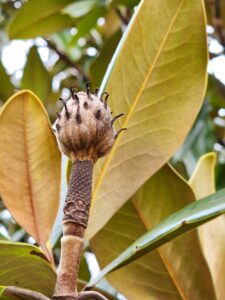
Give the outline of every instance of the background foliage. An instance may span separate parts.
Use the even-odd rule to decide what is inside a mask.
[[[214,71],[215,61],[224,59],[225,39],[225,1],[205,0],[209,26],[205,27],[201,1],[171,1],[171,5],[164,7],[163,0],[144,2],[130,31],[123,50],[110,75],[110,80],[102,84],[113,96],[110,105],[114,113],[126,112],[124,119],[116,124],[118,130],[124,123],[128,128],[126,139],[120,138],[109,159],[99,162],[95,172],[92,214],[87,239],[93,236],[84,253],[80,274],[81,287],[90,280],[91,266],[94,262],[94,252],[101,266],[106,266],[141,236],[172,213],[195,201],[225,187],[225,94],[224,79],[219,80]],[[13,100],[12,113],[4,107],[4,119],[0,120],[1,135],[1,158],[6,164],[1,173],[7,169],[7,156],[14,147],[10,140],[5,144],[6,128],[16,139],[25,125],[34,126],[29,115],[34,111],[42,127],[41,140],[37,134],[30,135],[23,145],[33,146],[32,141],[36,141],[43,157],[50,153],[47,147],[42,147],[53,135],[45,125],[49,122],[41,113],[44,105],[52,124],[55,119],[55,114],[60,108],[59,97],[68,98],[69,92],[68,87],[73,85],[83,90],[88,79],[94,88],[100,86],[108,66],[133,14],[137,11],[138,0],[98,0],[73,1],[69,0],[35,0],[23,1],[16,0],[0,2],[0,100],[2,105],[17,91],[30,88],[43,102],[28,102],[35,95],[19,94]],[[108,291],[112,299],[123,299],[116,289],[129,299],[136,299],[135,295],[140,295],[139,299],[199,299],[225,299],[224,282],[224,217],[222,216],[199,229],[202,254],[196,232],[190,232],[159,248],[107,276],[110,284],[103,280],[98,287]],[[49,243],[50,230],[56,211],[52,215],[41,240],[34,228],[24,223],[24,216],[17,216],[15,206],[0,201],[0,230],[2,237],[17,242],[26,242],[44,244],[45,254],[51,256],[49,249],[53,246],[53,254],[57,264],[59,258],[60,217],[60,213]],[[52,174],[42,180],[50,183],[54,177],[59,183],[59,153],[55,150],[47,160],[49,165],[40,160],[40,165],[52,170]],[[209,64],[209,78],[204,102],[199,113],[204,86],[206,54],[204,41],[206,29],[208,34]],[[17,45],[22,45],[25,56],[24,63],[10,69],[8,60],[17,58]],[[62,160],[61,199],[66,193],[66,161]],[[52,283],[55,279],[52,269],[41,261],[37,267],[37,273],[46,268]],[[50,207],[60,191],[52,196],[50,189],[44,200],[38,194],[37,201],[49,201]],[[20,120],[23,108],[19,106],[22,98],[27,107],[23,124]],[[36,196],[28,193],[24,199],[29,207]],[[52,287],[43,287],[43,292],[50,296]],[[10,253],[10,244],[4,243],[3,251]],[[18,222],[26,231],[13,220],[5,204]],[[23,281],[20,286],[36,288]],[[203,155],[212,151],[217,152],[217,161],[214,154]],[[183,141],[195,119],[194,125],[183,143]],[[194,46],[186,48],[190,39]],[[136,148],[144,151],[136,156]],[[166,100],[169,104],[169,109],[162,104]],[[39,222],[46,219],[40,213]],[[3,278],[0,285],[9,284]],[[55,170],[50,160],[56,161]],[[0,186],[6,186],[1,177]],[[10,123],[7,114],[15,121]],[[30,155],[30,161],[38,159]],[[12,48],[13,55],[7,55]],[[22,168],[19,164],[17,174]],[[191,291],[188,279],[190,275]],[[122,279],[126,276],[126,285]],[[150,154],[145,156],[144,150]],[[33,276],[35,282],[36,269]],[[170,165],[165,164],[170,159]],[[128,179],[123,181],[125,175]]]

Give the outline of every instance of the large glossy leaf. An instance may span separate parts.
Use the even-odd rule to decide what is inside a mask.
[[[180,211],[170,216],[164,220],[159,224],[152,230],[143,236],[134,243],[125,251],[111,263],[101,272],[99,276],[92,280],[88,286],[91,286],[95,284],[108,273],[118,268],[123,266],[160,246],[174,238],[222,214],[225,212],[225,188],[216,193],[200,200],[196,203],[191,204],[186,207]]]
[[[220,216],[214,220],[204,225],[199,228],[199,234],[202,247],[205,257],[210,269],[214,283],[216,294],[218,300],[223,300],[225,297],[225,284],[224,286],[225,278],[225,220],[224,216]],[[215,192],[215,165],[216,157],[215,153],[210,153],[201,157],[190,181],[190,183],[195,193],[197,200],[203,197],[211,194]]]
[[[14,243],[10,242],[0,241],[0,286],[16,286],[33,290],[40,292],[52,298],[56,278],[56,274],[44,255],[38,248],[32,245],[20,243]]]
[[[123,112],[127,115],[119,120],[115,128],[128,127],[127,132],[120,135],[110,153],[105,159],[101,160],[95,169],[92,212],[89,223],[87,238],[93,236],[140,186],[167,161],[184,140],[201,106],[206,84],[207,48],[206,44],[205,19],[202,0],[174,0],[170,1],[158,0],[142,1],[133,20],[130,24],[109,68],[102,86],[103,88],[109,78],[106,88],[111,96],[111,109],[115,114]]]
[[[12,19],[8,27],[8,34],[10,39],[14,39],[18,38],[23,39],[33,38],[41,35],[45,36],[72,25],[73,21],[68,15],[64,15],[60,13],[61,8],[62,9],[72,2],[74,0],[30,0],[25,3],[18,11]]]
[[[1,133],[0,140],[0,193],[6,206],[20,225],[43,247],[49,238],[50,232],[57,213],[59,199],[60,177],[60,155],[54,135],[46,112],[41,102],[32,92],[25,90],[14,95],[4,106],[1,111],[0,118],[0,129]]]
[[[0,80],[1,84],[0,91],[0,98],[4,101],[13,94],[13,90],[14,88],[7,73],[2,64],[0,60]]]
[[[50,75],[44,66],[37,50],[36,46],[33,46],[30,50],[29,54],[28,54],[26,66],[25,65],[23,76],[21,82],[21,88],[24,89],[29,89],[33,91],[43,102],[46,102],[47,98],[49,95],[51,91],[51,84]]]
[[[188,216],[190,215],[192,206],[181,212],[168,218],[149,233],[145,233],[154,227],[164,218],[188,204],[195,200],[193,192],[187,183],[172,169],[167,164],[151,178],[128,203],[125,204],[107,224],[91,241],[91,245],[101,265],[105,266],[114,259],[113,263],[109,264],[100,274],[100,276],[107,274],[108,271],[120,267],[124,264],[131,263],[124,267],[108,275],[107,279],[120,291],[129,299],[136,299],[138,294],[140,299],[169,299],[173,300],[178,299],[215,299],[210,275],[206,264],[202,255],[197,237],[194,231],[182,236],[150,253],[150,251],[170,240],[174,237],[189,229],[194,224],[188,224]],[[135,243],[117,258],[115,258],[133,242]],[[144,234],[144,233],[147,234],[136,242],[134,241]],[[94,284],[97,281],[92,281],[90,285]],[[144,256],[138,259],[136,259],[140,256]]]

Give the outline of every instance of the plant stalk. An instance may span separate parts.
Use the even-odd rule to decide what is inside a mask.
[[[85,161],[76,160],[72,165],[70,180],[67,194],[64,208],[63,229],[63,236],[61,240],[61,255],[57,279],[54,296],[55,299],[64,298],[76,299],[77,295],[77,279],[83,245],[83,239],[85,230],[87,226],[89,215],[89,210],[91,202],[92,183],[93,163],[91,160],[83,160]]]

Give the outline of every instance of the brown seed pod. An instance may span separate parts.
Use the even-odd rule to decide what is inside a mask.
[[[105,100],[98,98],[97,93],[92,94],[89,85],[87,85],[87,92],[77,92],[72,92],[71,98],[66,101],[62,100],[64,106],[60,114],[57,114],[56,129],[56,134],[59,146],[62,152],[68,156],[72,161],[79,160],[92,160],[94,163],[99,158],[107,154],[112,147],[116,136],[112,125],[114,121],[107,103],[108,93]]]

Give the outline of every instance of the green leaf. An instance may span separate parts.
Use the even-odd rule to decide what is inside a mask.
[[[109,63],[121,37],[121,30],[118,30],[117,32],[106,41],[102,49],[101,50],[100,54],[97,58],[93,63],[90,70],[91,71],[92,79],[91,81],[93,86],[98,87],[96,86],[100,86],[100,82],[101,83]]]
[[[181,148],[175,154],[172,159],[173,165],[182,162],[185,164],[186,170],[188,175],[187,178],[189,178],[193,172],[195,168],[199,158],[204,154],[210,151],[213,147],[216,141],[214,131],[214,127],[211,118],[209,114],[209,107],[207,101],[203,106],[199,115],[197,119]]]
[[[15,219],[42,247],[48,253],[47,249],[45,245],[49,238],[54,221],[56,217],[59,203],[60,175],[60,154],[55,137],[52,131],[48,116],[40,100],[31,91],[25,90],[12,96],[9,100],[3,107],[0,114],[0,128],[1,132],[0,141],[0,192],[5,205],[9,210]]]
[[[89,269],[88,264],[85,257],[84,258],[84,254],[81,258],[79,270],[78,276],[79,280],[82,280],[88,282],[90,279],[91,275]]]
[[[9,76],[6,72],[6,71],[3,66],[1,62],[0,63],[0,80],[1,84],[0,93],[0,98],[4,101],[8,99],[13,93],[14,88],[10,80]]]
[[[8,238],[4,235],[1,233],[0,234],[0,240],[8,240]]]
[[[4,292],[6,287],[4,286],[0,286],[0,299],[3,300],[8,300],[8,298],[4,296]]]
[[[218,300],[223,300],[225,297],[225,285],[224,287],[225,275],[224,271],[225,269],[225,230],[224,232],[225,224],[225,220],[224,216],[220,216],[214,220],[204,225],[199,228],[199,234],[202,247],[206,260],[209,266],[214,284],[216,294]],[[194,190],[197,200],[203,197],[211,194],[215,192],[215,173],[216,153],[208,153],[200,158],[192,177],[190,180],[190,184]]]
[[[225,108],[225,88],[224,84],[217,79],[216,79],[214,75],[210,75],[209,78],[207,90],[207,95],[206,93],[207,99],[208,101],[215,106],[219,108]]]
[[[192,287],[191,292],[197,298],[203,295],[202,293],[211,293],[210,289],[206,292],[205,286],[212,287],[211,278],[200,249],[196,232],[192,232],[180,237],[155,251],[150,252],[121,269],[116,272],[111,273],[107,278],[111,283],[129,299],[138,294],[141,299],[162,299],[187,299],[191,298],[189,286],[190,282]],[[145,184],[131,199],[128,203],[117,212],[109,222],[91,241],[91,245],[99,261],[101,266],[105,266],[114,259],[132,243],[146,232],[150,230],[163,219],[182,208],[186,205],[196,200],[190,186],[168,165],[166,165],[150,179]],[[120,280],[126,278],[126,282]],[[190,274],[190,268],[193,270]],[[211,298],[214,299],[213,293]]]
[[[27,62],[26,64],[21,82],[21,88],[24,89],[29,89],[33,91],[45,104],[51,91],[51,82],[50,75],[46,69],[45,68],[37,50],[36,46],[31,47],[31,48],[27,58]]]
[[[99,275],[88,284],[88,288],[94,285],[107,274],[132,262],[153,250],[163,245],[169,241],[202,224],[224,213],[225,211],[225,189],[191,204],[186,206],[182,209],[163,220],[151,230],[145,234],[136,241],[101,271]],[[190,250],[186,254],[185,247],[191,249],[194,243],[183,243],[183,260],[182,267],[180,268],[181,261],[175,257],[170,263],[171,269],[177,268],[183,276],[179,277],[175,276],[176,280],[180,280],[183,285],[189,281],[194,267],[196,274],[193,278],[197,281],[196,289],[199,293],[204,293],[205,288],[208,288],[204,298],[201,294],[195,299],[205,298],[203,299],[214,299],[213,291],[213,287],[208,285],[210,282],[209,277],[204,285],[204,279],[200,284],[199,276],[203,276],[208,272],[206,266],[204,267],[205,271],[198,271],[200,265],[193,263],[195,254],[197,257],[202,254]],[[163,253],[167,253],[167,256],[163,256],[166,260],[174,252],[181,250],[182,254],[182,247],[167,247]],[[190,263],[186,276],[183,272],[184,265]],[[142,209],[139,213],[141,217],[147,212]],[[153,259],[151,261],[153,265],[157,266],[157,262]],[[162,198],[156,197],[158,203],[164,199]],[[189,285],[186,293],[192,292],[193,286],[190,291]],[[151,218],[148,219],[144,218],[144,222],[150,222]],[[134,222],[135,218],[130,213],[130,216]],[[178,245],[177,240],[174,240],[174,245]],[[153,206],[151,212],[152,210],[153,218],[156,213],[153,213]],[[147,269],[147,260],[144,265]],[[129,238],[133,235],[123,236]],[[116,240],[112,237],[114,245]],[[186,297],[189,299],[193,299],[195,297]],[[157,282],[161,285],[161,279]],[[144,193],[143,197],[148,197]],[[208,293],[212,293],[210,296],[206,294]],[[141,208],[137,207],[137,211]],[[161,251],[162,247],[157,251]],[[204,264],[204,260],[200,263]],[[170,184],[167,189],[170,189]],[[154,281],[154,286],[157,284]],[[132,228],[132,222],[130,226]],[[173,271],[171,275],[174,275]],[[129,216],[127,212],[125,213]]]
[[[49,0],[30,0],[25,3],[18,11],[12,19],[8,27],[8,34],[10,39],[24,39],[33,38],[41,35],[46,36],[59,30],[70,26],[73,24],[73,20],[67,15],[60,14],[60,10],[67,6],[69,4],[73,2],[72,0],[57,0],[53,1]]]
[[[124,5],[130,7],[132,7],[136,5],[141,1],[139,0],[114,0],[111,2],[111,6]]]
[[[29,289],[40,292],[47,296],[51,298],[53,294],[56,277],[56,275],[53,269],[42,252],[36,247],[32,245],[21,243],[15,243],[3,241],[0,241],[0,286],[16,286]]]
[[[188,1],[182,0],[167,1],[161,0],[146,0],[142,1],[121,42],[110,65],[102,86],[106,88],[111,96],[110,106],[115,115],[122,112],[126,114],[124,118],[118,119],[116,129],[127,127],[127,132],[122,133],[115,142],[113,148],[107,157],[98,162],[94,175],[93,201],[87,234],[87,238],[92,237],[129,198],[133,195],[136,190],[168,160],[184,140],[194,121],[200,109],[205,91],[206,82],[207,50],[204,7],[201,0],[192,0]]]
[[[70,16],[74,18],[77,18],[82,16],[86,14],[91,11],[92,8],[100,1],[94,0],[83,0],[81,1],[77,1],[73,3],[72,3],[66,7],[62,10],[62,13],[68,14]]]
[[[71,39],[70,46],[75,45],[77,42],[79,38],[84,37],[89,33],[91,29],[96,26],[97,20],[104,15],[105,9],[105,8],[100,6],[95,8],[88,14],[83,18],[81,20],[77,25],[76,27],[77,31],[76,35]]]

